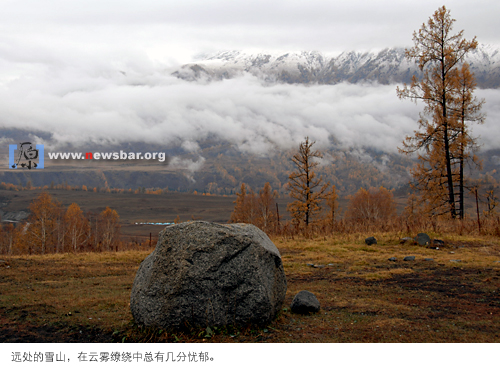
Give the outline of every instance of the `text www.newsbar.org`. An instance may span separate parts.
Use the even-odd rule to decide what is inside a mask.
[[[84,159],[107,160],[157,160],[160,162],[164,162],[166,158],[166,154],[163,152],[148,152],[144,153],[126,152],[121,151],[119,152],[97,152],[93,153],[91,152],[83,153],[79,152],[63,153],[59,152],[53,153],[48,153],[49,159],[79,159],[86,160]]]

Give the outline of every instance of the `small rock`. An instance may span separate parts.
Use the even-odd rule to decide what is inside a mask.
[[[387,260],[391,261],[396,261],[396,258],[394,257],[392,257]]]
[[[461,260],[450,260],[450,262],[461,262]]]
[[[434,261],[434,259],[432,258],[424,258],[424,261]]]
[[[326,266],[324,265],[313,265],[314,268],[323,268]]]
[[[426,246],[430,244],[431,240],[429,236],[427,234],[423,233],[419,233],[415,238],[415,241],[421,246]]]
[[[413,261],[415,260],[415,256],[406,256],[404,259],[404,261]]]
[[[369,245],[377,244],[377,241],[375,237],[369,237],[365,239],[365,242],[368,246]]]
[[[415,240],[413,238],[409,237],[405,237],[400,239],[400,244],[411,243],[415,243]]]
[[[311,263],[307,263],[306,265],[312,267],[316,266],[315,265]]]
[[[451,254],[452,254],[456,253],[453,251],[448,252]]]
[[[335,266],[335,264],[329,263],[328,266]]]
[[[317,313],[320,309],[320,304],[318,300],[314,294],[308,291],[304,290],[296,294],[291,304],[291,310],[293,313],[302,314]]]
[[[446,243],[442,240],[438,239],[433,239],[432,241],[432,245],[436,246],[437,247],[443,247],[445,244]]]

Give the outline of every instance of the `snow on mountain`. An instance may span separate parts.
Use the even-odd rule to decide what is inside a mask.
[[[172,74],[180,78],[191,81],[203,79],[212,80],[228,79],[247,72],[268,82],[333,84],[344,81],[353,83],[364,82],[377,82],[383,84],[409,82],[414,74],[418,75],[419,71],[416,64],[405,59],[405,48],[389,48],[376,52],[344,52],[338,55],[329,55],[314,51],[304,52],[290,52],[282,54],[270,53],[251,54],[240,51],[226,51],[198,56],[195,62],[187,64]],[[476,75],[478,86],[484,88],[500,88],[500,47],[490,45],[480,45],[475,51],[467,56],[467,61]]]
[[[482,45],[467,57],[467,61],[470,65],[472,70],[475,74],[478,85],[483,88],[496,88],[500,87],[500,49],[498,46],[488,45]]]

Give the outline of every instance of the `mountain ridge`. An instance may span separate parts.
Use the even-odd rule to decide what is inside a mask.
[[[409,83],[413,75],[419,76],[420,72],[416,63],[409,61],[405,58],[405,48],[397,47],[376,51],[366,52],[348,51],[337,54],[324,54],[317,51],[310,51],[275,53],[262,53],[252,54],[241,51],[223,51],[212,54],[197,55],[195,61],[184,65],[171,74],[181,79],[189,81],[230,79],[247,73],[271,83],[308,84],[334,84],[342,82],[358,83],[365,82],[374,82],[382,84]],[[476,76],[478,87],[483,88],[500,88],[500,47],[482,44],[473,52],[468,55],[466,59]]]

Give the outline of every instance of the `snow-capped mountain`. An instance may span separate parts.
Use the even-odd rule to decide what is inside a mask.
[[[317,52],[291,52],[282,54],[270,53],[249,54],[241,51],[225,51],[210,55],[198,56],[194,62],[185,65],[172,74],[178,77],[190,81],[202,79],[208,80],[229,79],[247,72],[269,82],[333,84],[344,81],[353,83],[362,82],[377,82],[382,84],[399,83],[409,83],[413,75],[420,75],[416,64],[405,59],[405,48],[388,48],[377,52],[344,52],[338,55],[330,55]],[[465,58],[475,73],[478,86],[482,88],[500,88],[500,47],[489,45],[481,45]]]

